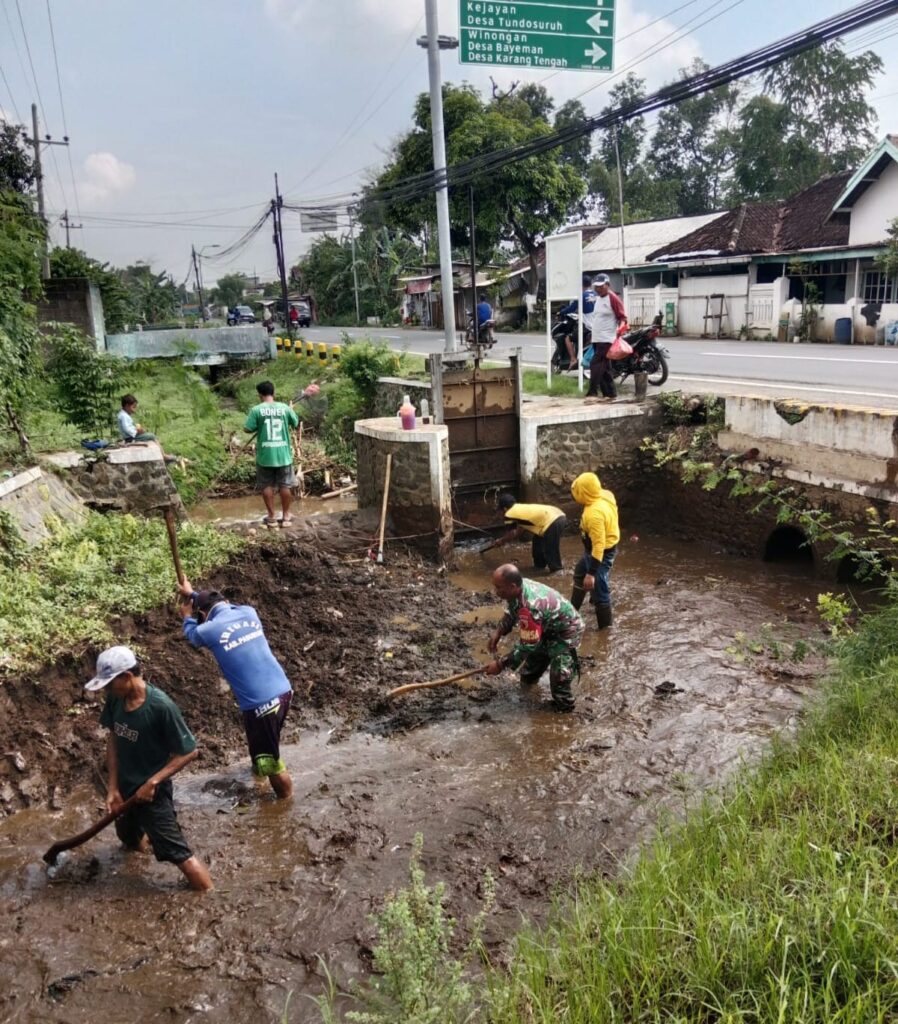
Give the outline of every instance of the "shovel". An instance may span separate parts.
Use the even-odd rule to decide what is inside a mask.
[[[77,847],[83,844],[103,830],[138,802],[135,794],[130,797],[116,810],[108,813],[92,826],[77,835],[60,841],[54,844],[47,850],[42,859],[50,866],[55,865],[60,853]]]
[[[167,532],[177,578],[179,586],[184,582],[185,576],[180,559],[178,546],[177,535],[175,520],[173,511],[171,507],[166,507],[164,514]]]

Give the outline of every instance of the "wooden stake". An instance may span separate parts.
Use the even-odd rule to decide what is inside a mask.
[[[388,453],[386,457],[386,468],[381,516],[379,532],[379,541],[376,561],[378,565],[383,563],[383,551],[385,527],[388,503],[388,497],[391,473],[392,457],[392,453]]]
[[[485,670],[486,666],[479,666],[475,668],[439,680],[427,682],[406,684],[389,691],[386,696],[392,698],[399,695],[418,690],[434,688],[444,686],[477,675],[482,674]]]
[[[169,541],[177,578],[179,585],[184,582],[185,576],[180,559],[179,553],[175,520],[172,508],[168,507],[164,511],[165,520]]]

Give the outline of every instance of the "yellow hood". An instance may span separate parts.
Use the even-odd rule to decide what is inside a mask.
[[[572,484],[571,491],[574,500],[581,505],[588,506],[598,501],[602,495],[601,482],[595,473],[588,472],[579,475]]]

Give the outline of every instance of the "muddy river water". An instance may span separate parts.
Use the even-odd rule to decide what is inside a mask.
[[[697,790],[718,784],[741,760],[756,756],[772,733],[792,725],[814,680],[810,665],[737,657],[727,651],[736,633],[795,637],[818,635],[810,610],[819,585],[783,567],[730,559],[702,545],[626,538],[614,569],[615,627],[600,636],[590,615],[582,651],[584,671],[573,716],[546,711],[547,686],[524,692],[511,676],[409,697],[421,708],[420,727],[396,732],[383,717],[337,741],[328,728],[305,732],[284,754],[295,781],[295,799],[278,805],[254,790],[244,761],[180,777],[175,785],[182,823],[196,851],[209,862],[218,889],[200,898],[180,887],[179,873],[145,855],[121,853],[111,830],[74,852],[51,879],[39,858],[51,841],[84,828],[100,807],[95,789],[76,794],[61,811],[27,810],[0,824],[0,1020],[20,1022],[278,1022],[289,990],[293,1022],[318,1019],[305,995],[322,991],[321,958],[341,982],[367,970],[374,933],[368,919],[388,890],[404,883],[414,834],[422,832],[427,877],[447,881],[450,908],[459,918],[476,908],[487,868],[497,879],[497,902],[486,937],[497,953],[524,916],[542,918],[553,890],[569,880],[578,865],[610,872],[647,836],[662,807],[680,810]],[[458,586],[485,592],[490,569],[507,557],[507,552],[461,556]],[[384,612],[384,633],[407,639],[416,635],[413,617],[396,608]],[[483,610],[467,614],[483,622],[481,657],[499,606],[485,595]],[[565,550],[571,560],[579,545],[571,538]],[[526,566],[527,548],[510,549]],[[570,578],[549,579],[567,592]]]

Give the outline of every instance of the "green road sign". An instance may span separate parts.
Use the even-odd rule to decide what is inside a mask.
[[[504,2],[493,0],[460,0],[460,63],[523,68],[610,71],[613,67],[615,0],[567,0]]]

